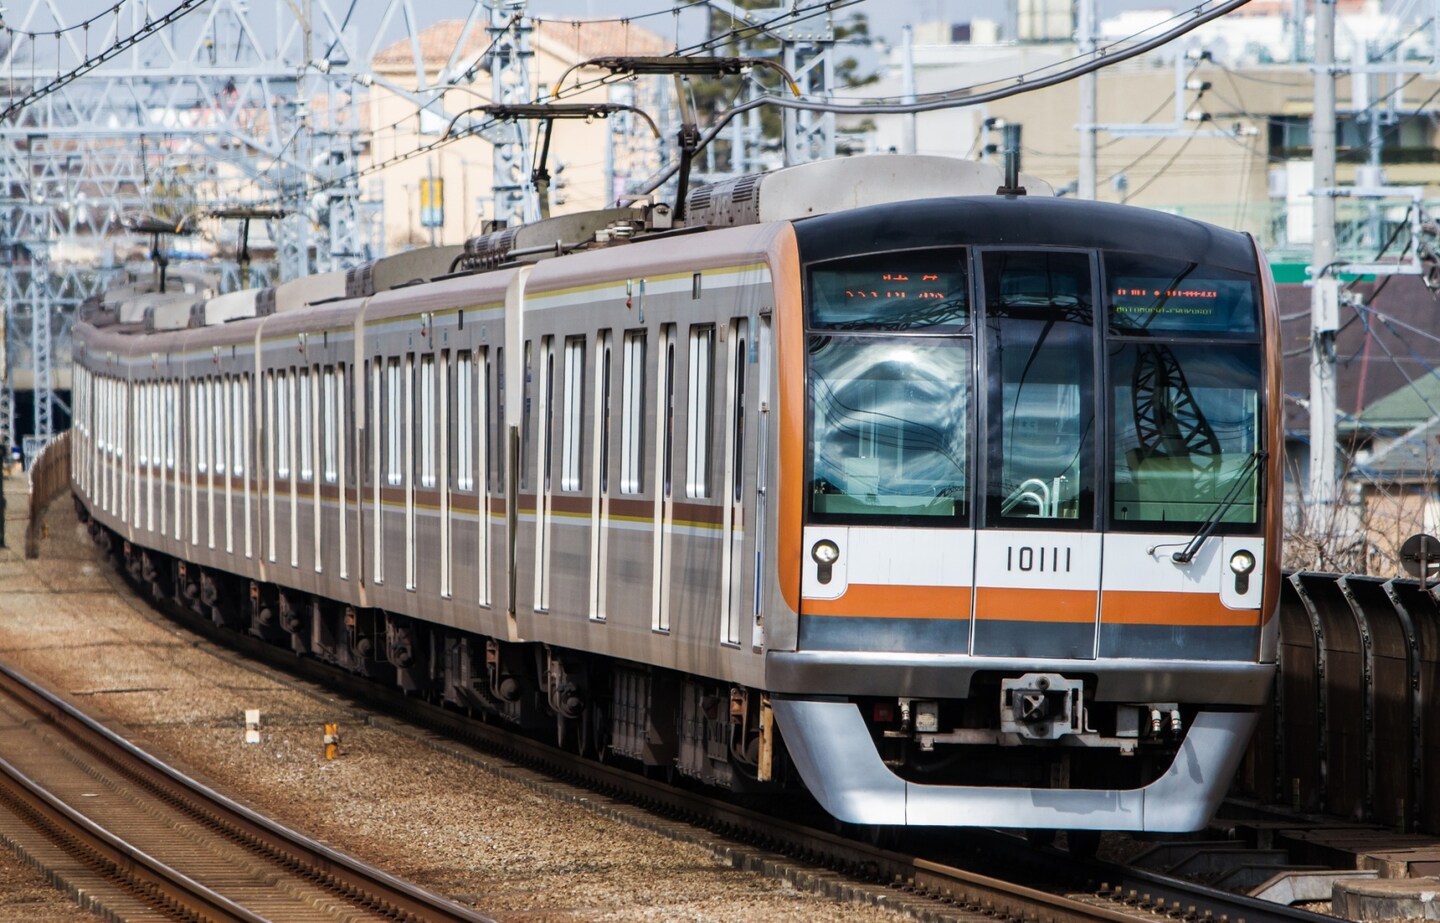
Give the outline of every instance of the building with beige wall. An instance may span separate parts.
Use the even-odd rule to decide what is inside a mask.
[[[1097,198],[1171,210],[1255,233],[1267,246],[1309,251],[1310,168],[1309,122],[1313,105],[1313,78],[1308,61],[1275,63],[1289,41],[1273,1],[1257,16],[1229,15],[1156,51],[1097,71],[1097,164]],[[916,153],[982,157],[986,142],[999,143],[999,133],[982,129],[986,119],[1001,119],[1022,125],[1023,167],[1062,189],[1077,182],[1080,150],[1080,80],[1072,80],[983,105],[942,109],[917,115],[867,116],[875,125],[869,149],[905,151],[913,135]],[[1369,114],[1378,114],[1384,143],[1383,176],[1390,185],[1423,185],[1426,199],[1440,199],[1440,169],[1434,122],[1440,74],[1436,70],[1393,77],[1337,78],[1340,185],[1355,185],[1365,164]],[[971,87],[987,89],[1011,84],[1015,75],[1073,63],[1078,53],[1074,41],[992,44],[946,40],[958,36],[991,35],[993,30],[917,28],[916,35],[932,40],[912,46],[915,92],[920,96]],[[1342,33],[1351,38],[1340,57],[1357,53],[1353,46],[1397,32],[1406,40],[1378,45],[1412,66],[1430,59],[1429,32],[1389,20],[1357,0],[1341,3]],[[901,96],[902,49],[893,49],[875,96]],[[1342,200],[1339,204],[1341,223],[1369,209],[1364,203]],[[1136,29],[1147,14],[1132,11],[1119,31]],[[1393,221],[1408,205],[1397,201],[1379,207]]]
[[[441,139],[453,115],[490,102],[489,62],[483,56],[491,38],[485,29],[474,29],[459,50],[463,22],[449,19],[427,28],[417,37],[424,74],[417,73],[412,45],[408,39],[379,54],[374,61],[375,84],[370,91],[367,112],[371,139],[361,166],[380,164]],[[375,172],[365,193],[382,201],[386,252],[427,244],[456,244],[480,233],[484,222],[494,217],[492,141],[471,135]],[[625,184],[653,172],[659,165],[657,142],[649,128],[633,115],[616,117],[631,129],[612,141],[612,126],[607,119],[555,121],[547,163],[551,175],[551,206],[555,214],[603,207],[625,192]],[[543,98],[570,69],[594,57],[620,55],[664,55],[674,47],[655,33],[634,24],[609,21],[579,23],[539,21],[530,33],[529,85],[535,98]],[[664,90],[659,77],[617,81],[563,97],[565,102],[632,102],[645,109]],[[463,71],[470,68],[478,75],[472,84],[447,90],[435,103],[433,112],[418,112],[413,100],[384,88],[389,82],[421,96],[443,70]],[[432,231],[422,220],[422,180],[443,179],[444,203],[443,223]],[[520,122],[517,127],[530,137],[528,172],[538,147],[539,132],[536,123]],[[594,68],[580,68],[566,77],[565,88],[608,73]],[[664,113],[650,112],[662,125]],[[513,130],[504,124],[497,131]]]

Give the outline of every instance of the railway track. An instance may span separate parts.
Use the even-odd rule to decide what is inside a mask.
[[[1018,923],[1062,923],[1176,920],[1194,923],[1332,923],[1335,918],[1265,902],[1180,879],[1103,863],[1079,862],[1060,851],[1037,848],[1017,837],[997,833],[945,831],[905,836],[902,849],[887,849],[829,829],[818,809],[795,819],[777,818],[773,810],[754,810],[723,799],[640,776],[630,770],[579,757],[548,744],[413,697],[335,667],[276,648],[256,638],[227,630],[169,603],[159,606],[169,617],[239,655],[348,696],[396,720],[397,729],[456,742],[513,766],[506,775],[631,824],[711,847],[736,867],[761,869],[817,892],[903,909],[921,920],[945,921],[1008,920]]]
[[[31,832],[27,840],[42,836],[49,854],[65,857],[72,892],[87,891],[92,905],[104,907],[114,918],[177,919],[255,923],[267,920],[401,920],[481,923],[489,918],[326,847],[265,818],[189,778],[137,748],[45,690],[6,667],[0,665],[0,804]]]

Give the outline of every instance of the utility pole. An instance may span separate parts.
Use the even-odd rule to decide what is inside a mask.
[[[1335,0],[1315,0],[1314,107],[1311,126],[1313,154],[1313,203],[1310,398],[1310,504],[1317,514],[1336,500],[1337,397],[1335,339],[1338,326],[1338,281],[1333,273],[1337,252],[1335,236],[1336,149],[1334,49]]]
[[[1091,71],[1079,77],[1079,92],[1080,144],[1077,194],[1080,199],[1091,200],[1096,198],[1097,114],[1097,72]],[[1093,57],[1096,48],[1095,31],[1095,0],[1078,0],[1078,15],[1077,30],[1081,56],[1087,59]]]

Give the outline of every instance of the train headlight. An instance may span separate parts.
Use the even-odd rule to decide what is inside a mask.
[[[823,539],[816,542],[812,548],[812,559],[821,566],[831,566],[839,559],[840,551],[836,543],[828,539]]]
[[[1230,567],[1233,572],[1238,575],[1247,575],[1255,569],[1256,563],[1255,557],[1249,551],[1241,550],[1234,553],[1230,559]]]

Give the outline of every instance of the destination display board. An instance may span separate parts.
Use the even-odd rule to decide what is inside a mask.
[[[1255,276],[1223,268],[1134,254],[1110,253],[1106,255],[1106,282],[1105,301],[1111,332],[1129,335],[1192,333],[1220,336],[1254,336],[1259,328],[1257,282]]]

